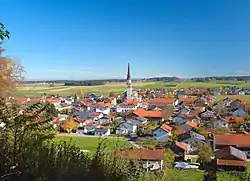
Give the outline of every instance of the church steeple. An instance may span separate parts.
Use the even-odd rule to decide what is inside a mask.
[[[130,80],[131,80],[130,68],[130,64],[128,63],[127,77],[127,81]]]
[[[132,96],[132,84],[131,77],[130,68],[130,64],[128,63],[127,78],[127,90],[126,91],[127,95],[126,96],[127,100],[132,100],[133,99]]]

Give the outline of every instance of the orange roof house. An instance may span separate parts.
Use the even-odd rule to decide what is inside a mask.
[[[162,118],[162,111],[158,110],[150,110],[150,111],[143,109],[140,109],[133,111],[133,114],[137,115],[135,116],[150,118]]]
[[[129,159],[142,160],[164,160],[164,150],[162,149],[157,149],[153,150],[147,149],[128,149],[126,150],[118,150],[115,152],[115,156],[118,157]]]
[[[232,146],[237,148],[240,149],[242,148],[247,149],[250,151],[250,134],[217,134],[219,135],[214,135],[214,139],[215,149],[219,149],[224,147],[227,146]]]
[[[161,125],[160,128],[165,131],[167,132],[171,132],[172,131],[172,127],[171,127],[165,123]]]
[[[193,122],[187,121],[185,124],[193,128],[196,128],[198,125],[197,124]]]
[[[176,99],[170,98],[152,98],[154,99],[150,99],[148,102],[149,104],[164,105],[173,104],[175,100]]]

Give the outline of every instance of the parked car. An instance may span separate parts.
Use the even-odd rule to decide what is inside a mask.
[[[175,162],[174,164],[174,168],[185,169],[197,169],[201,166],[200,165],[199,163],[195,163],[183,162]]]

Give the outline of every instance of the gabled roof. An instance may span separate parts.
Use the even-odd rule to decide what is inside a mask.
[[[228,155],[229,156],[233,156],[238,159],[244,161],[248,160],[247,159],[246,154],[242,151],[231,146],[226,146],[228,147],[225,147],[215,152],[215,157],[218,159],[226,159]]]
[[[176,99],[168,98],[152,98],[154,99],[150,99],[148,102],[148,103],[155,104],[172,104],[175,100]]]
[[[171,132],[172,131],[172,127],[171,127],[165,123],[163,123],[160,127],[161,129],[167,132]]]
[[[140,117],[143,117],[150,118],[148,117],[153,118],[161,118],[162,116],[162,111],[154,110],[150,111],[143,109],[140,109],[133,111],[134,114]]]
[[[250,148],[250,134],[217,134],[219,135],[214,135],[214,139],[215,145],[224,145],[240,147],[245,147]]]
[[[245,167],[246,166],[246,162],[245,161],[231,160],[217,159],[217,165],[224,166],[235,166],[240,167],[238,166]]]
[[[193,128],[196,128],[197,126],[197,124],[193,122],[187,121],[185,124]]]
[[[188,146],[180,142],[176,141],[175,144],[175,145],[183,150],[187,151],[188,150]]]
[[[129,150],[118,150],[115,152],[115,156],[129,159],[146,160],[163,160],[164,158],[164,150],[162,149],[148,150],[150,149],[133,149]]]
[[[138,105],[138,101],[134,100],[127,100],[125,101],[121,104],[119,105],[124,106],[137,106]]]

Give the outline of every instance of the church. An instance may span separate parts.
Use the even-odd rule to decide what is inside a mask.
[[[123,96],[124,100],[137,100],[138,102],[139,96],[138,98],[138,93],[137,91],[133,91],[132,85],[131,74],[130,68],[130,64],[128,62],[127,77],[127,87],[125,91]]]

